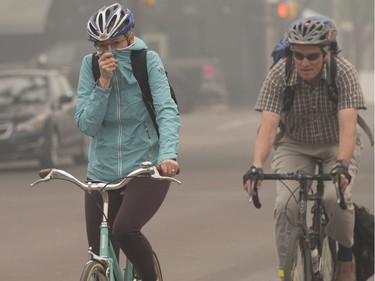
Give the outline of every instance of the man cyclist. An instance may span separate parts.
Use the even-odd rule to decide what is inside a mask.
[[[360,137],[356,129],[357,113],[358,109],[366,109],[364,99],[355,68],[341,56],[335,56],[337,71],[336,79],[338,102],[334,102],[330,97],[328,88],[330,56],[334,56],[330,49],[330,43],[335,42],[337,32],[334,26],[330,29],[321,21],[307,18],[296,22],[288,31],[288,41],[291,47],[292,57],[292,67],[290,79],[286,80],[286,58],[280,59],[276,65],[271,68],[262,86],[255,109],[262,112],[261,124],[254,145],[252,166],[258,173],[262,173],[262,167],[274,147],[272,169],[280,174],[301,170],[311,173],[315,173],[315,160],[319,158],[323,159],[324,172],[329,174],[334,168],[340,170],[341,186],[348,207],[345,211],[339,207],[333,183],[326,184],[323,201],[330,220],[326,228],[327,235],[339,242],[338,256],[334,281],[355,281],[355,264],[352,248],[353,244],[354,210],[351,200],[352,185],[358,171],[361,149]],[[277,194],[274,211],[276,244],[278,255],[279,276],[283,279],[283,267],[285,260],[288,234],[297,218],[297,204],[292,200],[288,200],[291,195],[289,190],[278,181],[277,186]],[[283,110],[285,101],[284,97],[286,86],[292,86],[295,92],[291,107],[287,112]],[[248,172],[244,176],[244,188],[251,195],[251,183]],[[283,134],[276,138],[279,125]],[[292,184],[288,184],[294,191]]]
[[[116,3],[107,7],[103,7],[90,18],[87,25],[87,32],[100,57],[98,61],[100,73],[100,77],[96,82],[93,75],[91,54],[84,57],[80,72],[76,113],[76,123],[81,131],[92,138],[89,150],[89,159],[87,176],[90,180],[106,182],[117,181],[139,167],[143,161],[150,161],[156,165],[164,175],[173,176],[178,172],[179,166],[176,160],[179,138],[180,120],[177,105],[172,99],[165,70],[158,54],[152,51],[147,51],[147,67],[150,87],[156,114],[156,120],[159,130],[159,137],[143,100],[140,86],[133,74],[131,64],[131,52],[135,50],[147,49],[146,44],[134,35],[134,21],[132,12],[120,4]],[[136,178],[123,190],[109,191],[109,222],[112,231],[111,236],[117,256],[120,247],[141,275],[143,281],[153,281],[157,280],[153,259],[153,251],[149,242],[140,230],[159,209],[170,187],[170,181],[156,181],[146,178]],[[99,253],[99,227],[101,220],[101,196],[86,193],[85,201],[86,225],[89,244],[95,253]]]

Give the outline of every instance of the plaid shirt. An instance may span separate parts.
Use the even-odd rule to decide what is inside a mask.
[[[286,58],[282,59],[270,70],[262,87],[256,104],[255,109],[259,111],[270,111],[281,115],[286,134],[299,142],[309,144],[338,143],[339,137],[338,110],[347,108],[366,109],[364,98],[359,82],[357,73],[353,66],[345,59],[341,57],[337,57],[337,70],[336,81],[338,100],[337,104],[330,99],[327,80],[329,74],[326,65],[323,68],[321,78],[318,82],[315,87],[312,87],[299,77],[295,68],[286,82],[285,67]],[[285,88],[287,81],[289,86],[293,86],[295,94],[294,100],[289,112],[283,112]]]

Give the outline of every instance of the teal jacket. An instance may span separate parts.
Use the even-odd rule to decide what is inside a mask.
[[[135,38],[135,43],[126,49],[114,51],[118,62],[118,67],[113,76],[110,89],[103,89],[95,84],[92,69],[92,55],[90,54],[84,57],[81,68],[78,86],[78,94],[75,118],[77,126],[85,134],[92,137],[89,149],[89,158],[87,175],[90,179],[108,182],[121,178],[139,167],[140,163],[144,161],[150,161],[155,164],[167,159],[176,159],[179,141],[180,119],[178,109],[170,94],[169,84],[160,58],[156,52],[147,51],[147,67],[150,87],[153,99],[160,135],[159,139],[142,98],[140,87],[132,72],[130,57],[131,50],[147,49],[146,45],[140,38]]]

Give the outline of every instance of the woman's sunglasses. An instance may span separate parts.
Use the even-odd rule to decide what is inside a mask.
[[[304,60],[305,57],[308,61],[314,61],[321,57],[321,52],[312,53],[305,55],[299,52],[295,51],[293,51],[293,55],[295,58],[296,59],[300,61]]]

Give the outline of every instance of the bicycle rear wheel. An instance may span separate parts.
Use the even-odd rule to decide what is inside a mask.
[[[153,252],[153,257],[155,269],[157,276],[157,281],[163,281],[163,279],[160,265],[159,261],[155,252]],[[133,281],[142,281],[142,277],[140,275],[133,266]]]
[[[289,237],[288,245],[285,262],[284,273],[284,281],[312,281],[311,255],[311,251],[309,245],[304,237],[302,228],[296,226],[292,231]]]
[[[109,280],[106,275],[106,270],[104,266],[99,262],[94,260],[90,260],[85,264],[84,269],[81,275],[80,281],[107,281]]]

